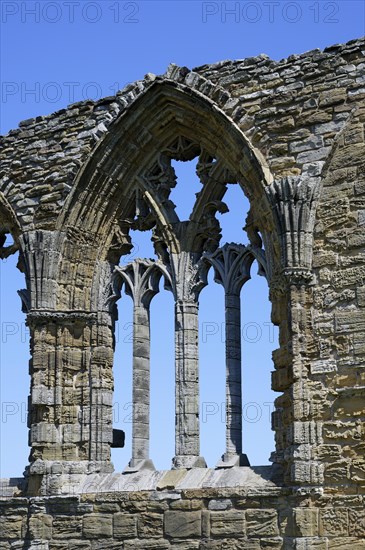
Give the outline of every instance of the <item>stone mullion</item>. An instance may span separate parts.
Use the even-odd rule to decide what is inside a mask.
[[[242,453],[243,449],[242,440],[242,382],[241,341],[241,312],[240,293],[242,285],[250,278],[250,270],[253,259],[247,248],[242,245],[231,244],[225,245],[206,258],[215,270],[215,281],[223,286],[225,293],[225,360],[226,382],[226,441],[225,452],[217,464],[217,468],[226,468],[234,466],[248,466],[249,462],[246,455]]]
[[[175,393],[176,415],[175,452],[174,467],[182,467],[205,466],[204,460],[200,457],[199,424],[199,402],[198,343],[198,304],[194,301],[182,301],[176,301],[175,308],[175,358],[176,378]]]
[[[225,293],[225,323],[226,345],[226,448],[225,459],[229,460],[231,457],[242,454],[242,387],[241,364],[241,324],[240,297],[239,293]]]
[[[149,455],[150,435],[150,321],[149,306],[135,303],[133,317],[133,417],[132,440],[132,458],[130,464],[130,469],[137,468],[147,464],[146,461],[152,466]]]

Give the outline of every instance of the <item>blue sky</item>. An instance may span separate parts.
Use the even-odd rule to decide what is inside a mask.
[[[71,103],[90,97],[94,99],[113,94],[127,83],[142,78],[146,72],[163,73],[170,62],[192,67],[225,59],[239,59],[264,53],[277,60],[292,54],[347,41],[365,34],[364,2],[360,0],[246,1],[234,2],[168,1],[42,1],[1,1],[1,109],[0,134],[18,126],[19,120],[50,113]],[[28,367],[29,344],[16,290],[24,287],[23,276],[15,269],[16,257],[0,264],[1,322],[1,436],[0,477],[21,475],[28,457],[26,418],[26,404],[29,384]],[[266,464],[273,445],[269,416],[274,396],[270,390],[271,350],[277,348],[277,331],[270,324],[270,311],[265,280],[254,277],[243,289],[242,303],[244,403],[243,412],[245,448],[253,464]],[[216,285],[211,284],[202,292],[200,317],[202,452],[212,466],[224,450],[224,427],[221,404],[224,400],[223,291]],[[173,453],[173,298],[162,291],[152,303],[152,421],[151,454],[157,466],[168,467]],[[127,447],[113,452],[113,460],[118,471],[128,463],[130,451],[130,415],[131,301],[129,297],[123,297],[119,305],[120,315],[117,332],[115,423],[127,431]],[[246,242],[242,230],[247,202],[236,186],[230,186],[226,200],[231,212],[221,217],[224,241]],[[181,166],[175,200],[180,200],[183,208],[185,197],[194,193],[194,175],[190,166]],[[136,255],[152,255],[147,235],[135,235]]]

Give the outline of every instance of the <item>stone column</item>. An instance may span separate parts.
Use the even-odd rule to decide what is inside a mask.
[[[125,471],[134,472],[143,469],[155,469],[149,454],[150,438],[150,304],[152,299],[159,291],[159,283],[162,273],[157,263],[151,260],[139,259],[124,267],[116,268],[116,283],[119,288],[116,293],[120,295],[120,288],[124,283],[124,290],[133,300],[133,387],[132,438],[132,457]]]
[[[225,293],[225,312],[226,358],[226,445],[225,460],[229,460],[233,456],[241,454],[242,450],[242,398],[241,353],[241,326],[240,295]]]
[[[133,417],[132,440],[132,458],[126,471],[134,471],[144,468],[154,469],[149,453],[150,441],[150,322],[149,303],[146,307],[143,303],[134,303],[133,322]]]
[[[249,462],[246,455],[242,453],[242,388],[241,365],[241,317],[240,294],[242,286],[250,277],[250,268],[254,258],[251,251],[242,245],[227,244],[213,253],[205,256],[205,261],[213,267],[215,272],[215,281],[222,285],[225,291],[225,313],[226,359],[226,448],[222,458],[218,462],[217,467],[248,466]]]
[[[103,312],[98,314],[97,322],[90,327],[91,335],[91,343],[90,370],[89,381],[82,382],[81,391],[85,391],[89,383],[90,401],[90,415],[89,419],[90,427],[89,456],[89,460],[110,464],[111,446],[113,438],[112,414],[114,381],[113,372],[113,348],[112,344],[113,334],[112,321],[108,313]]]
[[[37,230],[23,234],[21,238],[21,261],[26,275],[27,289],[20,292],[31,335],[31,359],[30,364],[31,386],[29,405],[30,451],[29,494],[54,494],[73,489],[72,484],[80,481],[80,474],[114,471],[110,459],[110,446],[112,442],[113,344],[113,321],[109,313],[92,308],[89,298],[92,285],[91,278],[83,260],[88,257],[88,250],[83,250],[79,257],[73,257],[74,247],[62,232]],[[62,252],[67,241],[67,254]]]
[[[311,386],[310,377],[313,359],[317,356],[317,345],[313,340],[313,288],[314,278],[312,270],[313,236],[317,205],[321,187],[320,179],[303,176],[287,176],[275,181],[266,188],[267,195],[273,209],[281,255],[282,268],[270,282],[270,290],[273,301],[273,316],[280,327],[280,336],[281,348],[273,353],[275,368],[272,377],[272,389],[283,393],[276,401],[277,407],[273,417],[273,427],[276,432],[276,450],[272,457],[273,461],[282,465],[285,482],[301,486],[307,485],[314,486],[323,483],[324,465],[315,456],[316,450],[322,443],[322,423],[314,412],[315,404],[311,398]]]
[[[54,461],[79,461],[108,462],[110,458],[110,445],[112,441],[112,390],[113,386],[112,365],[112,349],[108,348],[102,340],[109,337],[110,327],[98,324],[90,313],[70,312],[65,313],[57,312],[29,312],[27,321],[30,326],[32,359],[30,364],[31,380],[31,392],[29,418],[30,432],[30,439],[32,447],[31,461],[41,460]]]
[[[225,351],[226,359],[226,451],[217,465],[218,467],[241,466],[249,466],[249,462],[247,456],[242,453],[242,395],[241,352],[241,314],[240,293],[225,291],[225,327],[226,347]]]
[[[201,279],[199,271],[199,260],[201,255],[183,251],[171,255],[171,287],[175,300],[175,456],[173,460],[173,468],[183,468],[206,467],[206,462],[200,455],[199,395],[199,362],[198,339],[198,298],[201,288],[206,284]]]
[[[174,467],[179,468],[206,467],[206,463],[203,458],[199,456],[200,452],[199,429],[199,381],[198,364],[199,360],[198,347],[198,301],[177,301],[175,305],[175,366],[176,378],[175,395],[176,409],[175,456],[173,462]]]

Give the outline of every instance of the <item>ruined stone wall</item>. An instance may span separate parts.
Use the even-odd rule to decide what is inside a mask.
[[[170,550],[261,550],[265,549],[282,550],[363,550],[365,537],[365,517],[363,497],[336,496],[295,496],[288,490],[276,488],[264,491],[240,487],[180,490],[176,489],[125,493],[120,492],[85,494],[80,496],[19,498],[10,498],[0,503],[1,549],[24,548],[31,550],[120,550]]]
[[[315,437],[318,447],[314,455],[324,463],[324,483],[330,485],[343,484],[348,490],[364,484],[365,464],[364,448],[365,370],[364,326],[364,307],[363,302],[365,267],[365,237],[363,217],[365,201],[363,144],[364,140],[364,119],[365,111],[363,107],[352,117],[350,122],[338,136],[336,148],[329,160],[318,209],[315,232],[313,265],[317,283],[313,293],[313,333],[309,348],[307,368],[310,381],[308,388],[308,400],[312,402],[311,418],[322,425]]]
[[[1,550],[22,547],[34,550],[118,548],[243,549],[279,548],[296,550],[365,549],[365,360],[365,154],[365,40],[357,40],[273,62],[265,55],[238,61],[226,61],[190,70],[172,65],[161,78],[150,74],[110,98],[74,104],[56,113],[25,121],[0,140],[0,233],[12,232],[16,245],[0,250],[2,257],[20,250],[20,267],[25,274],[28,287],[21,294],[32,336],[30,423],[31,464],[27,481],[4,482],[0,522],[2,529]],[[109,452],[112,441],[113,333],[118,290],[115,286],[115,266],[128,249],[128,220],[136,214],[126,184],[142,177],[137,167],[149,167],[181,135],[193,141],[217,159],[212,186],[206,185],[205,204],[220,203],[227,181],[237,181],[251,201],[246,230],[251,243],[250,252],[263,259],[272,305],[272,320],[280,328],[280,347],[273,354],[272,388],[278,392],[273,417],[276,445],[272,455],[273,467],[263,471],[236,465],[223,471],[178,466],[174,471],[114,474]],[[155,235],[163,258],[165,243],[179,261],[183,257],[170,204],[158,195],[169,230]],[[198,206],[200,233],[182,252],[203,250],[217,230],[213,216]],[[199,160],[208,183],[213,174],[201,151]],[[192,464],[200,457],[195,449]]]

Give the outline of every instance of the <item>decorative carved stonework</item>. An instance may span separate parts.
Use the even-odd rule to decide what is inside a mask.
[[[281,245],[282,261],[283,270],[292,278],[293,282],[297,280],[300,282],[309,278],[304,274],[312,268],[312,253],[313,233],[316,208],[318,200],[320,187],[318,178],[311,178],[299,176],[288,176],[273,182],[267,189],[267,194],[274,213]],[[294,274],[297,271],[303,274],[297,278]]]

